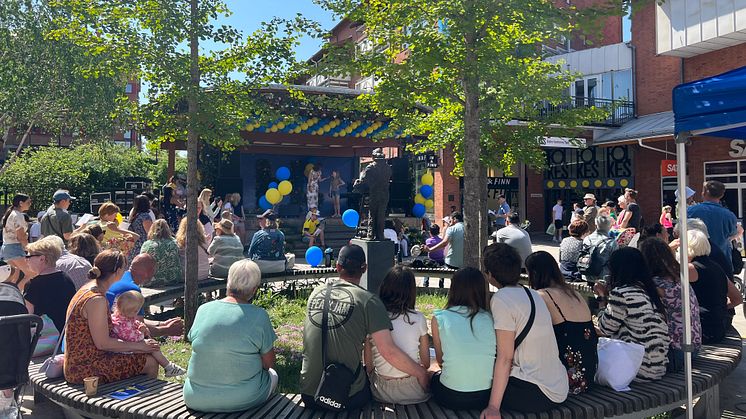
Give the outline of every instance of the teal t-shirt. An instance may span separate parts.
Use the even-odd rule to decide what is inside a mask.
[[[381,330],[391,330],[392,326],[389,316],[381,300],[375,295],[359,286],[343,280],[338,280],[333,283],[331,294],[327,353],[330,361],[342,363],[353,372],[361,364],[363,345],[366,336]],[[300,383],[301,394],[314,395],[319,384],[323,369],[322,353],[321,349],[323,308],[327,285],[323,284],[315,288],[309,297],[303,335],[303,359]],[[354,395],[363,389],[365,382],[365,369],[362,367],[351,387],[349,395]]]
[[[468,308],[464,306],[457,306],[447,309],[434,311],[434,316],[437,320],[443,358],[441,378],[441,383],[449,389],[464,392],[470,392],[491,389],[496,353],[496,339],[492,315],[487,311],[481,311],[471,320],[468,316]]]
[[[449,227],[446,231],[446,237],[449,241],[448,246],[448,250],[445,259],[445,264],[458,268],[463,267],[464,229],[464,225],[462,221],[454,225]]]
[[[268,314],[265,310],[251,304],[236,304],[223,301],[213,301],[200,306],[188,336],[192,344],[192,352],[184,388],[184,401],[188,407],[198,411],[217,412],[226,412],[244,410],[257,406],[266,401],[270,390],[270,377],[268,372],[262,368],[261,355],[270,352],[276,339]]]

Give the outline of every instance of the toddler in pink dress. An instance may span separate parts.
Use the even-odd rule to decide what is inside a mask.
[[[115,301],[113,312],[111,316],[112,327],[110,333],[111,337],[120,339],[127,342],[139,342],[144,340],[146,335],[149,333],[146,325],[137,318],[138,314],[144,303],[144,298],[140,292],[134,291],[128,291],[119,295]],[[150,353],[164,369],[165,373],[165,377],[173,377],[185,374],[186,370],[179,366],[169,361],[160,350]]]

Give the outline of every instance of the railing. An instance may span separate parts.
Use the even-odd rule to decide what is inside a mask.
[[[634,118],[634,101],[619,100],[585,97],[578,97],[572,96],[566,101],[557,105],[553,105],[545,102],[539,112],[541,118],[547,118],[557,113],[573,109],[582,108],[589,108],[593,107],[606,109],[609,113],[606,119],[588,122],[592,126],[599,126],[618,127]]]

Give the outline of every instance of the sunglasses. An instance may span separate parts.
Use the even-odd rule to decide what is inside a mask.
[[[24,258],[29,259],[35,257],[42,256],[44,255],[38,254],[29,254],[24,256],[26,257]]]

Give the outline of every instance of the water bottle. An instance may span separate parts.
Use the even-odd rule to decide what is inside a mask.
[[[333,256],[333,249],[331,248],[326,248],[324,252],[324,257],[325,265],[326,267],[330,267],[332,266]]]

